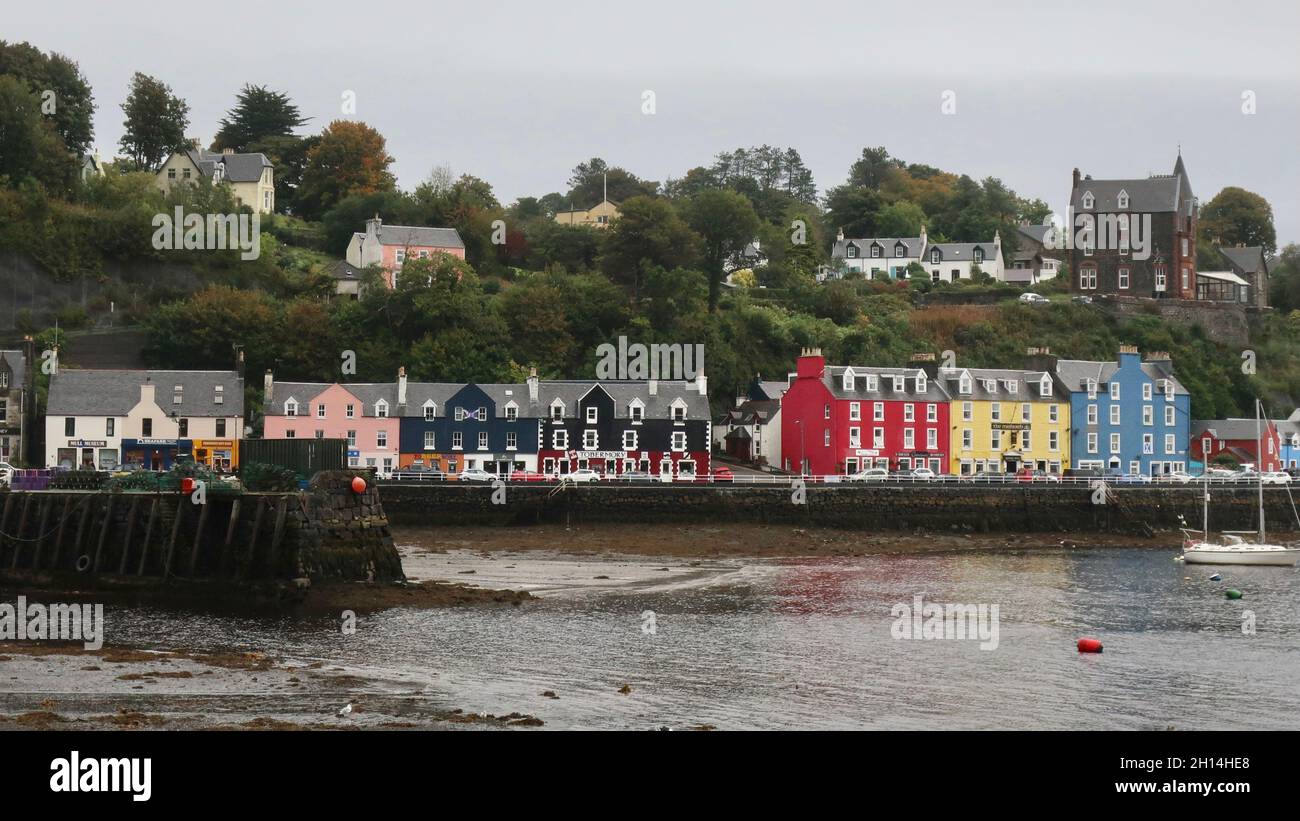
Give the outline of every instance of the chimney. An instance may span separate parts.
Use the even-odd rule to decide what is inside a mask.
[[[235,365],[235,371],[241,383],[242,383],[245,377],[245,357],[242,344],[235,344],[234,347],[236,352]]]
[[[146,382],[140,386],[140,400],[142,404],[156,404],[156,385],[151,381],[151,377],[146,376]]]
[[[695,386],[699,394],[707,397],[707,376],[705,375],[703,367],[701,367],[696,374]]]
[[[1080,171],[1076,166],[1073,170],[1072,185],[1072,189],[1075,189],[1079,187],[1081,176]]]
[[[530,367],[530,371],[527,380],[529,399],[530,403],[537,403],[539,400],[539,381],[536,367]]]
[[[845,237],[842,226],[837,229],[837,235],[836,237],[837,241],[844,241]]]
[[[1000,231],[995,228],[994,242],[995,250],[1001,247]]]
[[[805,347],[801,351],[796,368],[797,378],[802,379],[806,378],[821,379],[825,369],[825,360],[819,347]]]
[[[1049,347],[1031,347],[1026,349],[1026,369],[1033,371],[1043,371],[1056,374],[1058,357],[1052,354]]]
[[[926,352],[916,352],[910,358],[910,367],[924,371],[931,380],[937,379],[938,375],[938,364],[937,359],[934,353]]]
[[[1139,349],[1133,345],[1121,345],[1119,349],[1118,364],[1121,369],[1130,363],[1140,363],[1140,356]]]
[[[37,370],[35,363],[35,342],[33,336],[25,335],[22,341],[22,348],[24,356],[24,392],[21,399],[22,426],[21,446],[26,450],[21,455],[29,465],[44,464],[44,456],[38,456],[36,448],[36,434],[38,420],[36,412],[36,400],[35,377]]]
[[[399,407],[405,406],[407,402],[407,375],[404,367],[399,367],[397,385],[398,383],[397,396],[397,403]]]
[[[273,374],[271,370],[267,369],[264,376],[264,404],[269,406],[272,401],[273,395]]]
[[[378,232],[382,225],[382,221],[377,212],[374,217],[366,221],[366,234],[367,238],[377,238]]]

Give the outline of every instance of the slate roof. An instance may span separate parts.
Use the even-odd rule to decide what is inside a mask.
[[[26,369],[25,355],[19,350],[0,350],[0,362],[8,366],[12,373],[9,385],[9,390],[20,390],[25,387]]]
[[[425,404],[432,400],[436,407],[436,415],[440,418],[445,415],[445,408],[449,400],[466,385],[462,383],[440,383],[412,382],[408,381],[406,398],[407,402],[402,411],[403,417],[423,417]],[[523,396],[527,397],[526,385]]]
[[[328,269],[327,273],[334,279],[344,281],[360,281],[362,274],[362,269],[352,265],[345,260],[337,260],[335,264]]]
[[[968,261],[974,261],[974,249],[979,248],[984,251],[984,257],[986,261],[993,261],[996,257],[995,245],[991,241],[986,243],[933,243],[926,250],[926,261],[930,260],[933,250],[938,249],[941,255],[941,262]]]
[[[376,232],[381,245],[406,247],[465,248],[464,244],[457,230],[453,228],[442,228],[411,226],[381,225]],[[356,236],[364,239],[366,234],[359,231]]]
[[[846,250],[849,245],[855,245],[858,249],[858,258],[871,258],[870,249],[871,245],[877,243],[884,247],[878,259],[895,259],[895,250],[897,243],[902,242],[906,247],[906,257],[918,258],[925,249],[925,244],[920,236],[917,237],[859,238],[848,238],[836,241],[832,251],[832,258],[846,258]]]
[[[140,402],[141,386],[152,382],[155,386],[155,403],[165,411],[186,417],[243,417],[243,380],[233,371],[129,370],[93,370],[61,368],[50,380],[47,414],[54,416],[124,416]],[[173,403],[173,392],[176,385],[182,386],[182,403]],[[214,401],[218,384],[222,387],[223,402],[219,404]]]
[[[1086,379],[1091,378],[1097,381],[1099,391],[1104,391],[1106,385],[1119,368],[1118,363],[1112,361],[1104,362],[1062,359],[1057,362],[1057,376],[1069,391],[1075,392],[1086,391]],[[1188,395],[1186,388],[1166,368],[1155,362],[1142,362],[1142,369],[1152,380],[1162,380],[1167,379],[1173,382],[1175,394]]]
[[[273,382],[271,402],[263,408],[266,416],[283,416],[285,402],[291,398],[296,400],[300,408],[298,417],[308,416],[308,406],[318,396],[334,384],[331,383],[283,382]],[[362,405],[359,417],[375,418],[374,406],[381,398],[388,403],[390,417],[397,417],[397,387],[395,382],[387,383],[355,383],[339,384],[342,388],[355,395]]]
[[[1218,249],[1223,255],[1234,267],[1244,273],[1255,273],[1261,270],[1266,270],[1263,250],[1261,246],[1241,247],[1218,246]]]
[[[1193,438],[1199,438],[1207,432],[1214,438],[1221,440],[1253,440],[1257,439],[1256,420],[1252,418],[1230,418],[1215,420],[1194,420],[1191,429]],[[1261,419],[1259,433],[1266,437],[1268,436],[1268,421]]]
[[[1189,207],[1194,197],[1181,155],[1176,160],[1173,173],[1169,175],[1152,175],[1145,179],[1098,179],[1082,178],[1071,193],[1071,205],[1077,213],[1094,212],[1114,212],[1125,210],[1132,212],[1178,212],[1180,202],[1187,203]],[[1095,199],[1093,209],[1082,208],[1083,195],[1090,191]],[[1129,195],[1128,209],[1119,209],[1118,198],[1121,191]]]
[[[756,423],[760,425],[766,425],[774,421],[779,413],[781,405],[779,400],[747,400],[736,407],[726,412],[718,421],[722,424],[748,425]]]
[[[1039,385],[1044,375],[1054,376],[1048,372],[1016,369],[956,368],[939,370],[939,377],[947,391],[954,400],[965,401],[978,400],[1020,402],[1027,401],[1060,402],[1062,398],[1060,391],[1063,385],[1053,377],[1053,395],[1041,396]],[[966,371],[972,376],[972,392],[966,395],[959,392],[961,375]],[[997,381],[993,390],[985,386],[988,380]],[[1068,399],[1068,392],[1063,395]],[[1011,390],[1012,384],[1016,390]]]
[[[951,398],[938,381],[926,377],[926,389],[922,392],[917,391],[918,377],[925,375],[923,370],[915,368],[890,368],[866,366],[826,366],[823,373],[823,382],[834,397],[840,399],[869,401],[874,400],[908,400],[920,402],[946,402]],[[853,390],[843,390],[843,373],[851,368],[854,375]],[[900,392],[893,391],[893,375],[904,375],[904,390]],[[868,390],[867,375],[878,376],[876,391]]]
[[[1045,225],[1017,225],[1018,232],[1033,241],[1041,245],[1045,244],[1048,232],[1055,231],[1055,226],[1051,224]]]
[[[191,149],[186,152],[191,160],[205,176],[211,177],[217,165],[224,166],[224,179],[233,182],[255,182],[260,180],[264,168],[275,168],[269,159],[262,153],[244,153],[224,154],[203,149]]]

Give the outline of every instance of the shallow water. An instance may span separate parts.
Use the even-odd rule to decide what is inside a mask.
[[[516,711],[538,715],[549,728],[684,728],[707,723],[722,728],[1297,728],[1300,716],[1300,572],[1285,568],[1221,568],[1223,582],[1208,581],[1214,570],[1184,566],[1170,549],[988,550],[834,558],[692,561],[679,559],[456,552],[405,556],[410,575],[533,590],[541,599],[521,606],[386,611],[360,617],[355,634],[343,635],[331,620],[243,619],[135,609],[109,612],[109,642],[193,650],[263,649],[301,660],[326,659],[332,668],[365,679],[353,688],[391,713],[434,707],[501,714]],[[895,604],[911,605],[918,593],[929,603],[998,604],[998,647],[982,651],[979,640],[899,640],[890,635]],[[293,714],[295,694],[272,692],[268,683],[266,711]],[[185,698],[212,684],[196,681],[170,683],[172,695],[150,698]],[[1085,634],[1105,642],[1102,655],[1079,655],[1074,643]],[[1243,614],[1254,613],[1255,634],[1242,634]],[[1224,599],[1228,586],[1245,591],[1241,602]]]

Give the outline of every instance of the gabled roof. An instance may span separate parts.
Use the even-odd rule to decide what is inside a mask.
[[[891,368],[867,366],[825,366],[822,379],[827,388],[835,398],[853,400],[892,400],[924,402],[947,402],[950,397],[937,380],[926,377],[926,390],[917,392],[918,377],[925,376],[924,370],[914,368]],[[845,390],[843,384],[844,372],[850,369],[854,372],[853,390]],[[902,374],[904,391],[893,391],[893,378]],[[873,375],[878,377],[876,390],[868,390],[867,375]]]
[[[410,226],[382,225],[378,228],[377,235],[381,245],[403,247],[466,248],[457,230],[453,228],[445,228]],[[363,239],[367,236],[363,231],[354,235]]]
[[[1143,213],[1178,212],[1180,202],[1190,202],[1194,197],[1181,155],[1177,158],[1173,173],[1168,175],[1152,175],[1145,179],[1100,179],[1082,178],[1071,194],[1071,205],[1077,213],[1097,212],[1108,213],[1123,210]],[[1089,192],[1095,197],[1092,209],[1082,208],[1083,195]],[[1119,209],[1118,198],[1121,191],[1128,195],[1129,203],[1126,209]]]
[[[1046,243],[1049,232],[1056,232],[1056,227],[1052,224],[1044,225],[1018,225],[1017,228],[1018,233],[1041,245]]]
[[[436,406],[436,413],[440,417],[445,415],[445,408],[449,400],[465,386],[459,383],[442,383],[408,382],[405,407],[402,415],[406,417],[424,417],[424,406],[431,400]]]
[[[345,260],[338,260],[326,271],[333,279],[344,281],[359,281],[363,273],[362,269],[352,265]]]
[[[975,248],[983,249],[985,260],[992,260],[996,255],[995,244],[991,241],[986,243],[932,243],[926,250],[927,261],[935,249],[939,249],[942,261],[973,261]]]
[[[329,388],[333,387],[335,383],[279,382],[273,382],[271,403],[263,409],[266,416],[284,416],[284,403],[292,397],[304,409]],[[375,417],[374,408],[376,403],[383,399],[389,407],[389,416],[395,417],[397,413],[396,397],[397,387],[395,382],[387,383],[342,383],[338,385],[357,398],[362,405],[357,417]],[[299,416],[309,415],[300,411]]]
[[[1267,264],[1262,246],[1239,247],[1225,246],[1219,246],[1218,249],[1234,268],[1243,273],[1251,274],[1261,271],[1267,272]]]
[[[939,370],[939,377],[953,400],[967,401],[978,400],[1015,402],[1026,401],[1061,401],[1056,391],[1064,386],[1048,372],[1011,369],[965,368],[943,369]],[[972,392],[964,395],[959,391],[961,378],[964,373],[970,374],[972,381]],[[1045,375],[1052,379],[1053,394],[1045,397],[1040,394],[1041,379]],[[985,386],[988,380],[996,381],[996,386],[993,390]],[[1010,384],[1015,385],[1015,393],[1011,391]]]
[[[0,367],[7,366],[12,372],[8,389],[15,390],[20,390],[25,387],[26,369],[26,362],[24,354],[17,350],[0,350]]]
[[[1057,375],[1068,390],[1075,392],[1086,391],[1086,380],[1090,378],[1096,380],[1099,392],[1105,389],[1101,386],[1105,386],[1119,369],[1118,363],[1111,361],[1106,362],[1062,359],[1057,362]],[[1187,395],[1188,391],[1167,369],[1154,362],[1142,362],[1141,367],[1144,373],[1154,381],[1168,380],[1173,383],[1175,394]]]
[[[152,383],[155,387],[155,403],[165,411],[183,417],[243,417],[243,382],[235,371],[128,370],[92,370],[61,368],[58,373],[51,376],[47,409],[47,415],[67,415],[124,416],[141,401],[141,386]],[[182,386],[182,403],[174,403],[174,387]],[[217,386],[221,386],[222,404],[214,402]]]
[[[898,243],[902,243],[906,247],[905,256],[910,257],[919,257],[924,249],[925,244],[920,236],[912,237],[858,238],[849,238],[836,241],[831,254],[835,258],[845,258],[847,246],[852,245],[858,248],[858,257],[863,258],[870,258],[870,245],[879,244],[883,249],[880,259],[895,258],[894,252]]]
[[[232,182],[255,182],[260,179],[265,168],[274,168],[273,164],[263,153],[240,153],[226,154],[199,149],[190,149],[185,152],[195,166],[207,177],[211,177],[217,165],[223,166],[223,174],[225,179]]]
[[[1244,418],[1230,418],[1214,420],[1194,420],[1191,429],[1193,438],[1200,438],[1207,433],[1213,438],[1221,440],[1255,440],[1257,437],[1256,420]],[[1258,434],[1267,437],[1269,433],[1269,420],[1261,420]]]

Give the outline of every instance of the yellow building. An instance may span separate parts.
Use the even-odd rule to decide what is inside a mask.
[[[555,222],[566,225],[583,225],[600,228],[605,228],[620,215],[617,204],[606,199],[589,210],[580,209],[557,212],[554,218]]]
[[[953,474],[1013,473],[1023,467],[1059,475],[1070,466],[1070,393],[1053,374],[1043,371],[953,368],[938,370],[940,382],[950,395],[951,452],[950,469]]]
[[[173,153],[156,174],[156,184],[164,193],[176,184],[195,183],[200,179],[206,179],[213,184],[228,184],[240,203],[259,213],[272,213],[275,208],[274,167],[266,156],[260,153],[236,153],[229,149],[217,154],[197,147]]]

